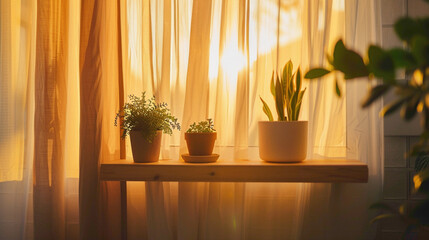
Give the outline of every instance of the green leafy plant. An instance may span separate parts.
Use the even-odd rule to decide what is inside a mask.
[[[417,156],[415,162],[415,171],[418,172],[422,171],[428,167],[429,163],[429,155],[425,154],[422,153]]]
[[[130,102],[127,103],[120,109],[115,118],[115,126],[119,125],[117,120],[121,120],[120,125],[122,130],[122,138],[125,138],[132,131],[140,131],[143,136],[147,141],[152,142],[158,130],[162,130],[166,134],[171,135],[174,128],[180,130],[180,125],[175,117],[171,115],[166,103],[156,103],[155,98],[146,99],[145,92],[143,92],[141,98],[134,95],[129,95]]]
[[[375,87],[370,88],[362,104],[365,109],[390,90],[394,90],[396,99],[385,105],[379,116],[386,116],[400,110],[401,117],[406,121],[413,119],[420,111],[422,119],[421,123],[424,131],[420,137],[420,141],[415,145],[409,155],[419,155],[416,165],[417,173],[414,177],[415,193],[423,194],[423,199],[418,201],[412,206],[406,202],[397,209],[381,202],[372,205],[373,209],[383,210],[385,213],[377,216],[372,222],[391,217],[398,217],[406,223],[407,227],[403,237],[408,238],[414,229],[429,230],[429,168],[426,168],[428,164],[429,140],[429,17],[415,19],[408,17],[401,17],[394,25],[396,34],[406,45],[406,49],[398,48],[384,49],[379,46],[371,45],[368,49],[366,59],[356,52],[346,47],[341,39],[336,43],[333,54],[328,57],[328,68],[317,67],[310,70],[305,74],[305,78],[314,79],[330,74],[342,73],[345,80],[354,79],[362,77],[377,78],[382,79]],[[398,81],[396,74],[402,70],[411,79],[408,81]],[[341,91],[338,86],[338,81],[334,81],[337,94],[341,96]]]
[[[195,121],[194,123],[190,125],[189,130],[188,128],[187,133],[208,133],[215,132],[213,120],[209,118],[205,121],[201,121],[197,123]]]
[[[298,121],[302,102],[303,95],[307,89],[301,90],[301,73],[300,68],[294,73],[292,73],[293,69],[293,63],[289,60],[285,65],[282,72],[280,79],[278,75],[273,72],[271,80],[270,89],[272,95],[274,99],[276,105],[276,109],[278,117],[278,121]],[[273,116],[271,111],[267,103],[260,97],[263,104],[263,111],[268,117],[269,121],[273,121]]]

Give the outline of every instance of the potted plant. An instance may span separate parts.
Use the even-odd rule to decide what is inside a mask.
[[[284,67],[280,77],[273,72],[271,80],[270,89],[275,102],[278,119],[274,121],[272,113],[266,102],[261,98],[263,105],[263,110],[270,121],[259,121],[258,125],[259,129],[259,154],[261,159],[270,162],[299,162],[305,160],[307,152],[308,121],[298,121],[303,97],[306,89],[301,90],[301,75],[300,68],[292,75],[293,65],[289,60]]]
[[[162,132],[171,135],[174,128],[180,130],[180,125],[175,117],[171,115],[166,103],[156,103],[155,98],[153,97],[147,100],[145,96],[145,92],[143,92],[141,98],[134,95],[129,95],[130,102],[125,104],[118,112],[115,118],[115,126],[117,126],[119,118],[121,120],[120,124],[122,131],[122,138],[124,138],[130,134],[130,138],[134,162],[155,162],[159,160]]]
[[[362,77],[377,78],[382,80],[370,88],[362,104],[363,109],[369,106],[389,91],[394,90],[396,99],[384,106],[380,113],[383,117],[400,110],[401,117],[407,122],[420,113],[422,127],[424,131],[420,137],[420,141],[414,145],[408,155],[417,156],[415,168],[417,173],[414,177],[414,192],[423,196],[413,202],[405,201],[398,209],[382,202],[374,203],[370,208],[379,209],[384,212],[373,219],[372,222],[387,218],[396,218],[404,222],[407,226],[403,236],[405,238],[428,239],[429,231],[429,167],[429,156],[429,108],[429,17],[415,19],[405,16],[397,20],[394,25],[396,35],[408,46],[404,48],[394,48],[388,49],[373,45],[369,46],[365,58],[351,49],[346,47],[341,39],[336,43],[333,53],[328,56],[329,67],[317,67],[310,70],[306,73],[305,78],[312,79],[320,78],[328,74],[340,72],[344,74],[344,79],[348,81]],[[403,82],[397,80],[396,73],[400,70],[404,70],[410,80]],[[339,97],[341,92],[336,82],[336,91]]]
[[[217,136],[216,130],[214,128],[214,124],[212,119],[206,119],[208,120],[195,123],[191,124],[189,128],[185,134],[185,138],[189,152],[189,154],[182,155],[183,159],[187,162],[212,162],[216,161],[219,156],[218,154],[212,154],[214,146],[215,141]]]

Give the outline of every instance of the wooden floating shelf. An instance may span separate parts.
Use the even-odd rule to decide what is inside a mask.
[[[343,159],[344,160],[306,160],[300,163],[269,163],[262,161],[237,160],[233,161],[223,161],[221,159],[214,163],[187,163],[177,160],[163,160],[153,163],[135,163],[130,160],[118,160],[101,164],[100,176],[101,180],[110,181],[169,181],[192,182],[345,182],[364,183],[368,181],[368,166],[360,161]]]

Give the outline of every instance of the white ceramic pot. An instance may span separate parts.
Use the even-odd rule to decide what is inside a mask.
[[[259,131],[259,154],[261,159],[268,162],[300,162],[306,159],[307,151],[308,121],[293,121],[289,122],[277,121],[261,121],[258,123]]]

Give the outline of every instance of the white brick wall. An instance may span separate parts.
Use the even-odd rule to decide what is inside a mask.
[[[383,26],[392,26],[397,18],[406,14],[407,9],[407,5],[406,0],[383,0],[381,1],[382,5],[382,22]]]
[[[399,112],[384,119],[384,138],[385,144],[384,155],[385,159],[384,166],[384,180],[383,193],[384,201],[394,206],[398,206],[405,201],[413,202],[420,196],[411,196],[413,188],[412,178],[414,174],[414,166],[415,158],[408,158],[404,155],[417,140],[422,130],[421,130],[418,117],[406,123],[399,117]],[[395,35],[393,26],[395,22],[399,17],[407,15],[413,17],[429,15],[429,5],[420,0],[381,0],[382,4],[381,8],[382,12],[382,46],[387,48],[396,47],[403,47],[402,43]],[[383,221],[380,225],[380,231],[376,239],[401,239],[401,235],[404,229],[404,224],[397,220]],[[385,103],[390,102],[394,97],[392,92],[383,98]],[[398,75],[400,79],[406,81],[404,73]]]
[[[394,206],[399,206],[402,202],[416,200],[411,195],[413,188],[412,178],[414,174],[414,160],[405,156],[405,153],[409,151],[412,144],[416,141],[417,137],[409,136],[385,136],[385,163],[384,172],[383,201]],[[382,221],[377,239],[400,239],[404,227],[402,222],[392,220],[387,221]]]
[[[419,123],[419,118],[417,117],[410,122],[406,123],[400,118],[399,113],[397,113],[384,119],[385,141],[385,168],[383,192],[384,201],[394,206],[398,206],[405,201],[413,202],[420,196],[411,196],[413,188],[412,178],[414,174],[414,168],[415,158],[406,158],[404,153],[410,150],[411,146],[416,143],[422,130]],[[395,35],[393,26],[397,18],[407,15],[413,17],[425,16],[429,15],[429,4],[424,3],[423,0],[381,0],[382,4],[382,47],[402,47],[403,45]],[[401,239],[401,235],[404,229],[403,223],[396,220],[383,221],[380,225],[380,230],[377,239]],[[394,97],[393,92],[384,97],[384,102],[390,102]],[[406,81],[403,73],[398,77]]]
[[[395,20],[402,16],[408,15],[414,17],[425,15],[423,14],[429,15],[429,4],[424,3],[422,0],[382,0],[382,46],[387,48],[398,47],[404,47],[403,43],[396,37],[394,30],[394,24]],[[400,117],[399,111],[385,118],[385,136],[418,136],[422,131],[419,123],[420,121],[417,115],[412,121],[405,123]],[[384,102],[387,103],[391,102],[394,98],[393,92],[391,92],[386,96],[384,98]],[[398,76],[401,80],[405,80],[405,73],[399,73]]]

